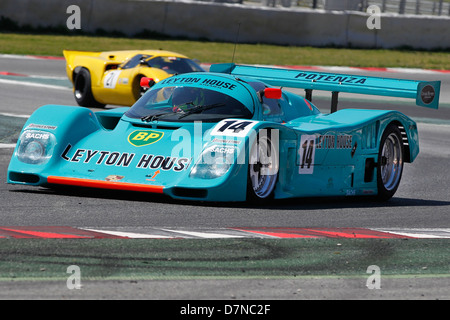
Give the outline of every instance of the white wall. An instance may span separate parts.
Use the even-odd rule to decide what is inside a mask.
[[[199,2],[118,0],[0,0],[0,15],[11,19],[22,25],[28,24],[32,26],[65,26],[69,16],[66,12],[68,5],[78,5],[81,10],[81,30],[92,32],[100,28],[109,31],[117,30],[129,35],[133,35],[145,29],[170,35],[213,40],[234,42],[240,22],[240,42],[317,46],[368,47],[392,48],[405,46],[424,49],[450,48],[450,18],[445,17],[384,14],[381,18],[381,30],[369,30],[366,25],[368,14],[352,11],[332,11],[284,8],[274,8],[255,6]]]

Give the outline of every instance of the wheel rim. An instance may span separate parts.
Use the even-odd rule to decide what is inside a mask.
[[[255,195],[261,199],[266,198],[272,193],[276,183],[278,172],[278,162],[277,153],[275,149],[271,147],[271,141],[267,138],[260,138],[258,142],[253,145],[250,155],[249,168],[249,176],[251,181],[251,185]]]
[[[402,155],[401,142],[399,138],[396,134],[392,133],[386,138],[383,146],[380,160],[381,164],[380,168],[382,181],[385,189],[390,191],[396,188],[400,180],[402,171],[403,163]]]

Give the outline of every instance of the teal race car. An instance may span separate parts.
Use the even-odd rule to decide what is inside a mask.
[[[206,201],[258,201],[298,197],[375,196],[382,200],[390,199],[399,187],[404,164],[413,162],[419,153],[417,123],[398,111],[351,109],[337,110],[338,92],[345,92],[416,99],[416,105],[437,109],[439,103],[440,81],[428,82],[347,75],[229,64],[212,65],[209,72],[180,74],[158,82],[130,108],[119,108],[94,112],[88,108],[56,105],[42,106],[33,113],[24,126],[8,169],[8,183],[36,186],[52,187],[60,185],[156,193],[179,199]],[[312,90],[332,91],[331,113],[321,113],[311,101]],[[299,88],[305,90],[305,97],[287,91],[279,87]],[[150,86],[152,79],[142,78],[141,86]]]

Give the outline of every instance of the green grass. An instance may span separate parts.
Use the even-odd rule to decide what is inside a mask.
[[[129,239],[125,240],[109,239],[72,240],[68,239],[0,239],[0,281],[35,279],[61,280],[68,277],[67,266],[76,265],[80,267],[84,279],[147,279],[234,278],[290,278],[304,276],[353,276],[368,277],[367,268],[371,265],[377,265],[382,271],[383,276],[407,277],[432,276],[449,276],[449,254],[450,248],[446,239],[420,239],[416,240],[390,239],[193,239]]]
[[[283,46],[260,44],[238,44],[236,50],[235,63],[289,65],[322,65],[368,67],[394,67],[417,68],[450,70],[450,51],[428,51],[368,49],[324,48]],[[182,53],[206,63],[218,63],[231,62],[235,44],[215,42],[180,40],[172,39],[160,40],[133,39],[122,37],[102,37],[70,35],[47,35],[0,33],[0,53],[13,54],[25,54],[62,56],[62,49],[97,51],[136,49],[164,49]]]

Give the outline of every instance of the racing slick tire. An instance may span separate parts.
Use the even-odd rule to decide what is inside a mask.
[[[378,194],[377,198],[382,201],[387,201],[394,195],[398,188],[402,176],[404,163],[403,161],[404,151],[401,133],[397,125],[390,123],[385,130],[382,136],[378,155],[377,172],[377,182]]]
[[[102,104],[96,101],[92,93],[91,84],[91,79],[90,72],[85,68],[81,68],[76,74],[74,82],[74,96],[76,101],[80,106],[87,107],[92,107],[101,108],[105,107],[105,104]]]
[[[278,179],[279,162],[277,146],[272,142],[271,131],[269,130],[263,130],[264,134],[258,133],[257,137],[250,150],[249,157],[247,192],[247,201],[254,203],[264,203],[273,199],[275,187]]]

